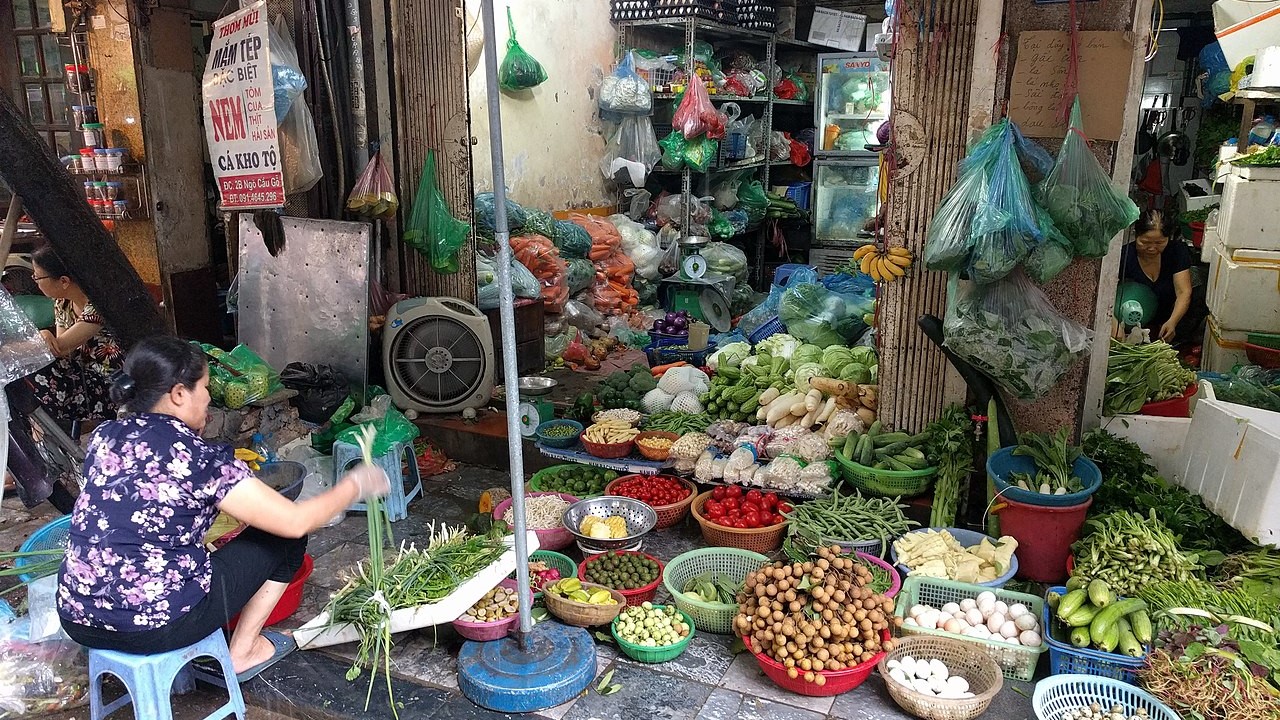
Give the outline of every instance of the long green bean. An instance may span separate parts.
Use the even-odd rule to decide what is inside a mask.
[[[784,514],[794,530],[815,536],[823,541],[863,542],[895,537],[919,524],[907,519],[903,512],[907,506],[899,504],[898,498],[866,498],[856,491],[850,495],[842,495],[837,488],[828,496],[799,504]]]

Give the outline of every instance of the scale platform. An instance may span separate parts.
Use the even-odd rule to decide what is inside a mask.
[[[670,312],[686,311],[691,318],[707,323],[716,332],[726,332],[731,329],[732,320],[730,299],[735,282],[732,277],[709,274],[698,279],[686,278],[678,275],[659,281],[658,294],[659,305]]]
[[[529,713],[563,704],[579,695],[591,685],[596,673],[596,652],[594,643],[588,630],[552,622],[542,622],[535,625],[526,639],[524,650],[514,636],[487,642],[466,641],[458,655],[459,690],[470,700],[480,706],[503,713]]]

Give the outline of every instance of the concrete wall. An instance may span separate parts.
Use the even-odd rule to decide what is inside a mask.
[[[606,182],[598,167],[604,151],[605,141],[596,112],[599,81],[612,67],[617,34],[609,21],[609,3],[605,0],[570,2],[563,0],[509,0],[519,42],[547,70],[548,80],[534,89],[516,94],[503,92],[501,102],[506,181],[511,197],[524,205],[545,210],[557,210],[616,204],[616,195],[611,183]],[[492,190],[487,99],[483,63],[469,77],[471,132],[476,141],[472,154],[475,192]],[[495,8],[496,36],[501,64],[508,36],[505,13],[500,4]],[[479,2],[466,0],[467,11],[474,17],[479,16]]]

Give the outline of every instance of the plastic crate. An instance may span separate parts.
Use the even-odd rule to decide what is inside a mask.
[[[709,572],[726,576],[736,582],[742,583],[749,574],[756,571],[769,562],[768,556],[736,548],[713,547],[693,550],[682,554],[672,559],[664,570],[663,583],[679,609],[702,631],[717,634],[728,634],[732,632],[733,620],[738,611],[738,604],[709,603],[687,597],[681,591],[686,581]]]
[[[757,345],[771,336],[785,331],[785,327],[779,318],[775,315],[768,320],[749,335],[748,340],[753,345]]]
[[[921,577],[909,577],[896,604],[896,615],[905,618],[909,608],[920,603],[939,609],[947,603],[976,598],[982,592],[993,592],[999,600],[1008,604],[1021,603],[1038,617],[1043,616],[1044,600],[1036,596],[983,586],[946,580]],[[985,653],[999,664],[1005,677],[1025,681],[1032,680],[1040,657],[1049,646],[1044,642],[1036,648],[976,638],[914,626],[903,625],[900,629],[902,636],[923,635],[943,637],[971,644]]]
[[[1276,350],[1280,350],[1280,334],[1265,333],[1257,332],[1247,333],[1246,343],[1250,344]]]
[[[1066,711],[1086,707],[1096,703],[1105,708],[1120,704],[1126,717],[1142,708],[1150,720],[1180,720],[1179,715],[1148,693],[1130,684],[1107,678],[1070,674],[1048,678],[1037,683],[1032,700],[1033,709],[1038,720],[1059,720]]]
[[[65,515],[51,521],[38,529],[22,543],[19,549],[22,553],[44,550],[66,549],[69,537],[69,531],[71,520],[71,515]],[[47,558],[36,558],[18,557],[15,562],[15,567],[21,567],[38,563]],[[22,574],[18,577],[24,584],[37,578],[28,574]]]
[[[1052,618],[1048,604],[1042,604],[1041,620],[1044,640],[1049,645],[1050,675],[1074,674],[1104,677],[1130,684],[1136,684],[1137,674],[1145,662],[1145,657],[1135,658],[1124,655],[1077,647],[1057,640],[1052,636]],[[1055,586],[1048,590],[1065,596],[1068,590],[1063,586]]]
[[[716,350],[715,343],[709,343],[707,347],[701,350],[695,351],[676,348],[687,344],[687,339],[652,342],[643,349],[651,367],[679,361],[684,361],[699,367],[706,365],[706,358]]]

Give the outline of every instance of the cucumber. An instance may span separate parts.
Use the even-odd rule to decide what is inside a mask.
[[[876,455],[880,457],[885,457],[898,454],[905,450],[908,446],[905,442],[898,442],[883,446],[877,446],[875,450]],[[878,437],[874,440],[878,441],[880,438]]]
[[[1087,599],[1087,594],[1082,590],[1077,590],[1066,593],[1068,594],[1062,596],[1057,607],[1057,611],[1059,619],[1064,619],[1072,614],[1084,605]]]
[[[849,438],[847,437],[832,436],[828,441],[828,447],[833,451],[838,451],[842,453],[844,446]]]
[[[927,460],[903,453],[900,453],[892,457],[900,462],[916,470],[921,470],[930,466]]]
[[[1061,618],[1069,627],[1089,627],[1100,611],[1099,609],[1089,604],[1086,604],[1079,608],[1066,618]]]
[[[1129,598],[1112,603],[1098,612],[1090,625],[1090,632],[1096,646],[1103,646],[1105,640],[1112,640],[1106,651],[1110,652],[1118,642],[1118,626],[1117,621],[1131,613],[1146,609],[1146,603],[1139,598]]]
[[[899,460],[896,457],[890,456],[883,459],[893,470],[905,472],[909,472],[915,470],[911,466]]]
[[[1066,590],[1071,591],[1085,589],[1087,584],[1082,576],[1071,576],[1066,583]]]
[[[883,433],[875,436],[874,440],[876,447],[883,447],[898,443],[904,443],[904,448],[911,436],[903,432],[892,432],[890,433]]]
[[[1090,601],[1094,605],[1100,608],[1104,608],[1113,602],[1115,597],[1107,583],[1100,579],[1094,579],[1088,586],[1087,591]]]
[[[863,465],[871,465],[875,460],[873,449],[873,437],[869,434],[863,436],[859,442],[859,449],[858,447],[859,456],[857,462]]]
[[[879,435],[883,427],[882,421],[876,419],[867,430],[866,435],[871,438],[874,438]]]
[[[914,447],[909,445],[900,454],[915,457],[921,460],[926,460],[927,458],[923,451],[916,447]]]
[[[1152,623],[1147,612],[1143,610],[1132,612],[1128,617],[1134,635],[1137,641],[1142,645],[1149,645],[1153,640],[1154,633]]]
[[[1090,635],[1098,649],[1108,653],[1113,652],[1119,643],[1120,635],[1119,625],[1113,623],[1108,625],[1103,635],[1099,638],[1095,636],[1091,626]]]
[[[842,456],[848,459],[852,459],[856,450],[860,444],[860,436],[856,433],[852,433],[844,440],[841,452]]]
[[[1079,648],[1086,648],[1090,643],[1090,636],[1088,628],[1083,627],[1079,627],[1073,629],[1070,635],[1070,641],[1073,646]]]
[[[1118,647],[1120,653],[1134,658],[1141,657],[1146,653],[1141,643],[1140,644],[1132,631],[1127,629],[1122,629],[1119,634]]]

